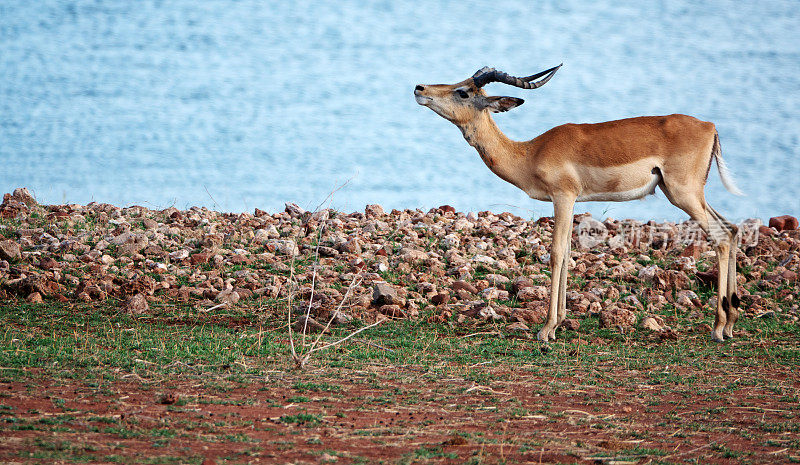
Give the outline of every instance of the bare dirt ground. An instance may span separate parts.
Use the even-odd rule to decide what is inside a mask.
[[[576,349],[565,346],[563,356],[576,358],[575,364],[500,366],[486,360],[463,366],[429,366],[366,364],[361,370],[319,367],[300,372],[278,370],[233,381],[224,372],[210,379],[186,375],[145,379],[133,374],[113,381],[52,379],[34,369],[26,372],[25,380],[1,383],[4,427],[0,458],[3,463],[123,462],[128,463],[750,463],[785,463],[798,459],[797,394],[800,384],[794,371],[781,366],[743,366],[742,361],[720,362],[712,369],[675,368],[649,360],[650,369],[626,368],[624,359],[588,364],[578,361]],[[580,350],[599,350],[579,343]]]

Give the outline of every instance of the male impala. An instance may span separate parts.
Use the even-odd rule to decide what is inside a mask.
[[[638,117],[594,124],[565,124],[554,128],[529,141],[519,142],[508,139],[494,123],[490,112],[504,112],[520,105],[525,101],[512,97],[488,96],[482,88],[488,83],[497,82],[533,90],[547,83],[560,66],[521,79],[485,66],[467,80],[451,85],[417,85],[414,92],[416,101],[459,127],[468,143],[474,147],[492,172],[526,192],[532,198],[554,203],[555,222],[551,258],[551,297],[548,318],[538,334],[540,341],[555,340],[555,331],[566,315],[566,281],[570,252],[574,201],[623,201],[641,198],[654,192],[659,186],[671,203],[689,214],[713,241],[719,262],[718,293],[715,324],[711,336],[716,342],[732,337],[733,326],[738,317],[739,299],[736,292],[736,228],[709,206],[704,197],[704,188],[712,159],[716,160],[722,182],[729,191],[741,195],[729,176],[721,155],[715,124],[684,115]]]

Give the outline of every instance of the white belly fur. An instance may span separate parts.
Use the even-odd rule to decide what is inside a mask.
[[[661,180],[660,170],[652,171],[655,165],[654,160],[643,160],[633,165],[629,165],[625,167],[618,167],[608,170],[603,170],[599,173],[595,171],[591,173],[581,173],[582,175],[587,176],[591,179],[598,180],[609,177],[624,180],[623,184],[627,184],[629,187],[640,186],[624,190],[611,192],[587,192],[583,193],[577,197],[576,201],[625,201],[643,198],[648,195],[654,194],[655,189]],[[599,185],[606,185],[602,181]]]

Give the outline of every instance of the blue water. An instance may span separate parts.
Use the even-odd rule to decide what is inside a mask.
[[[287,200],[313,209],[340,184],[350,181],[333,195],[329,205],[349,212],[373,202],[388,208],[428,208],[447,203],[461,210],[508,210],[526,217],[551,214],[551,204],[532,200],[490,172],[454,126],[414,102],[412,91],[416,83],[458,82],[486,64],[521,76],[564,62],[564,66],[548,85],[532,92],[495,84],[488,91],[526,98],[526,105],[496,117],[499,126],[513,139],[527,139],[565,122],[595,122],[639,115],[684,113],[717,123],[726,160],[747,198],[735,197],[724,190],[714,169],[706,191],[709,202],[732,219],[800,213],[800,4],[796,1],[742,2],[532,1],[489,2],[440,0],[420,3],[350,0],[332,2],[182,1],[4,1],[0,5],[0,191],[26,185],[45,203],[98,201],[155,208],[203,205],[228,211],[279,210]],[[659,194],[644,201],[580,204],[577,209],[603,217],[676,220],[686,217]]]

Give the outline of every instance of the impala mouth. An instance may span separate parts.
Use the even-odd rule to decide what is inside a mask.
[[[429,97],[428,97],[416,94],[416,90],[415,92],[415,98],[416,102],[420,105],[426,106],[433,100]]]

